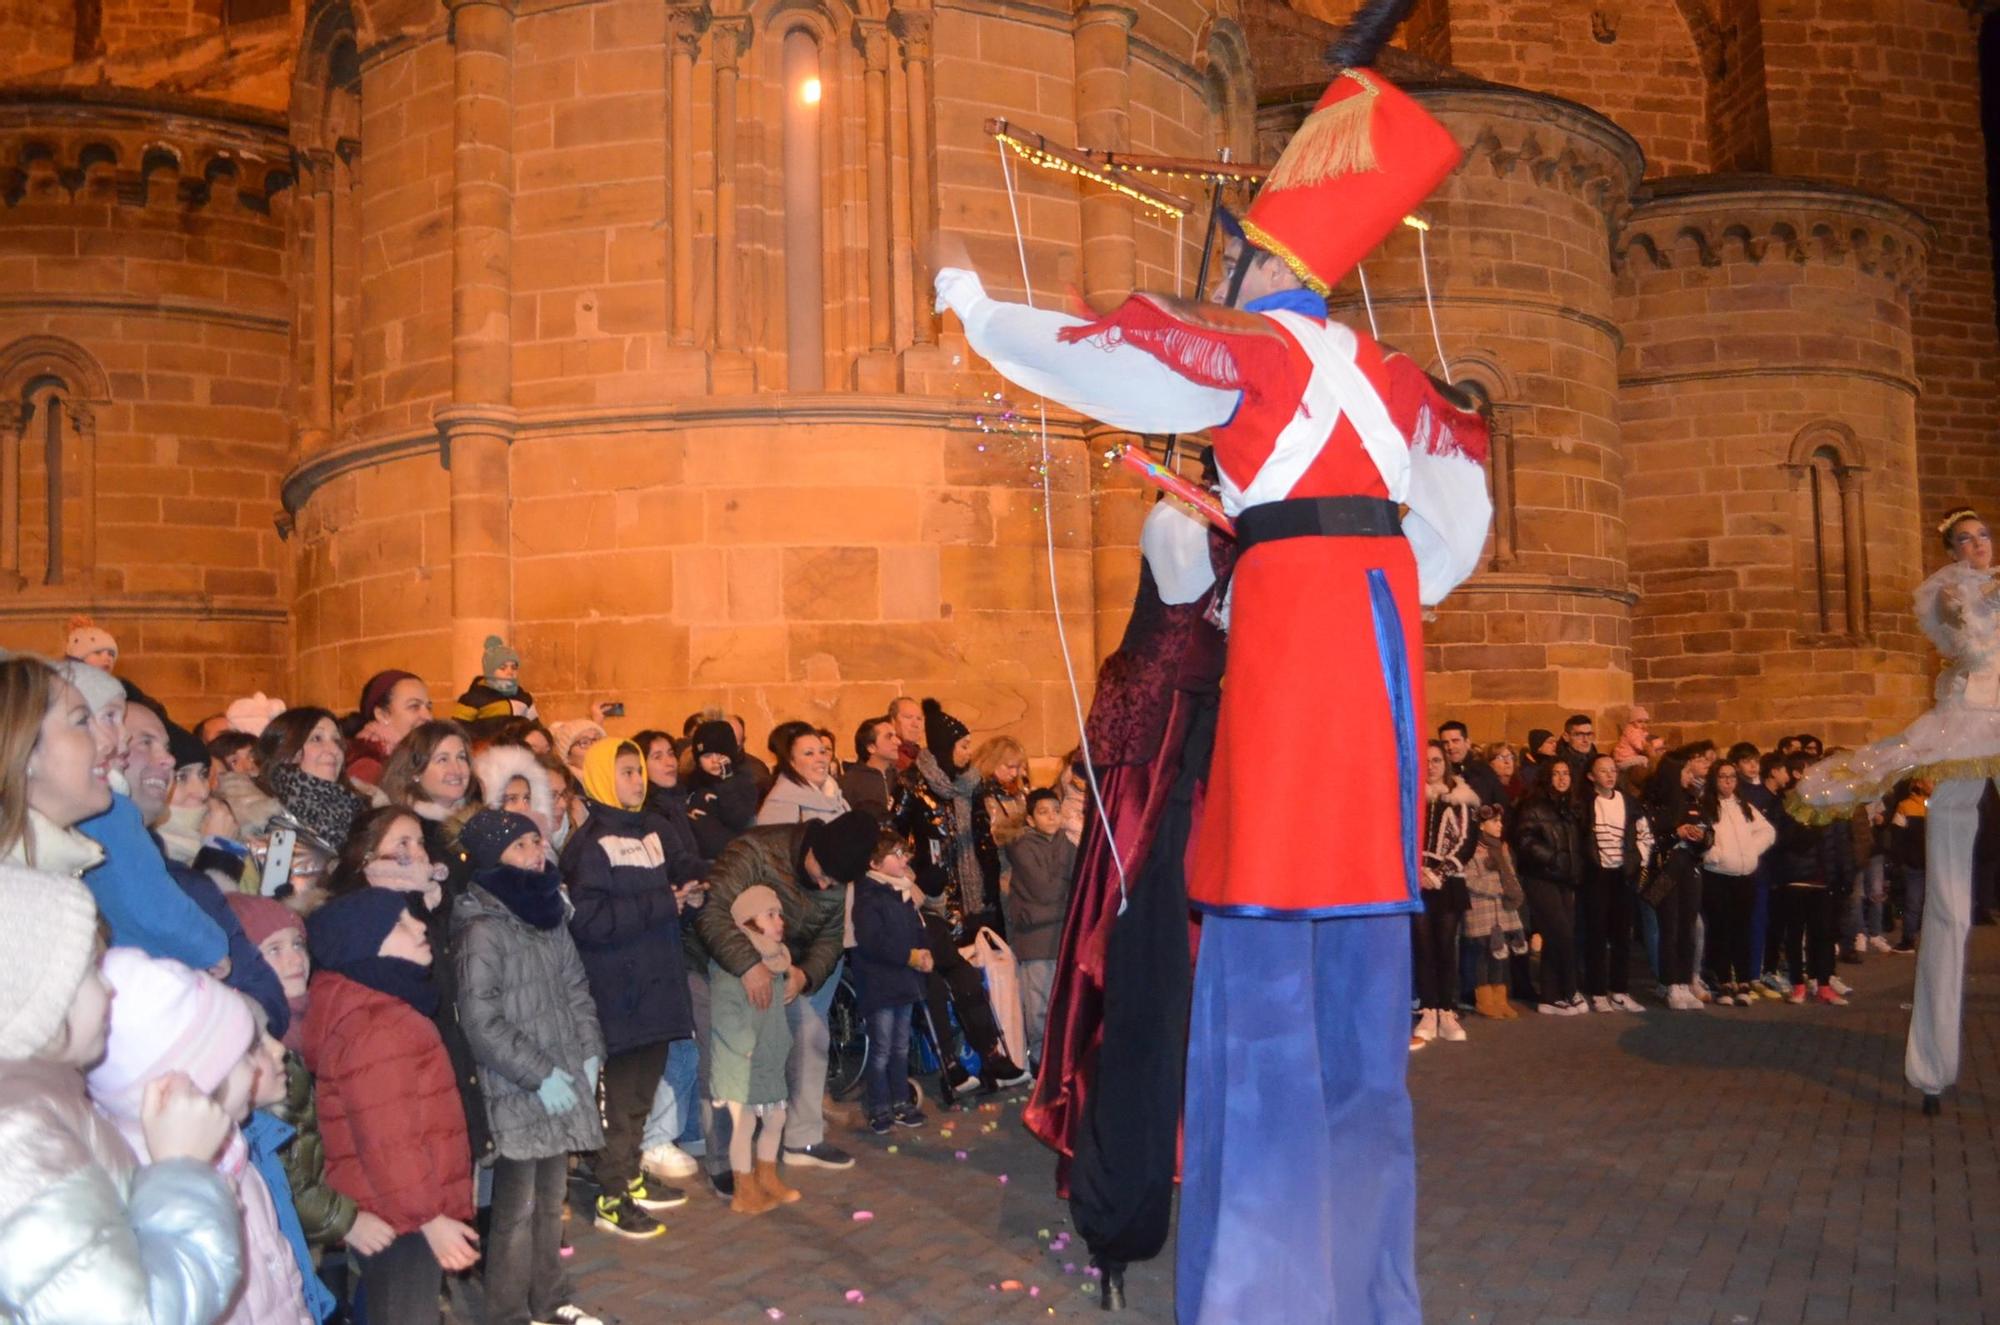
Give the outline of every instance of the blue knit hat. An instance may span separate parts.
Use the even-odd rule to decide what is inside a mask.
[[[460,834],[460,844],[465,850],[474,869],[484,871],[499,864],[503,853],[512,843],[529,833],[540,833],[540,828],[532,819],[520,813],[488,809],[474,814],[464,825]]]
[[[338,972],[379,955],[383,943],[409,909],[409,895],[392,889],[365,887],[327,902],[309,916],[306,922],[309,951],[314,968]]]

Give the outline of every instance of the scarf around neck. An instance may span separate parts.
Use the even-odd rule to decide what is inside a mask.
[[[473,882],[523,922],[536,929],[546,931],[556,929],[565,920],[565,909],[560,887],[560,874],[552,867],[539,872],[501,864],[475,874]]]
[[[947,773],[930,750],[923,750],[918,754],[915,767],[930,789],[940,799],[940,807],[945,813],[952,862],[951,871],[957,883],[963,909],[969,915],[984,911],[986,903],[984,874],[979,861],[974,833],[973,797],[978,793],[982,779],[976,769],[964,769],[954,776]]]
[[[404,1002],[428,1019],[435,1018],[440,1005],[440,999],[429,967],[401,958],[384,957],[379,955],[350,963],[334,972],[368,988]]]
[[[265,780],[291,817],[326,842],[338,846],[347,840],[355,819],[366,806],[362,800],[339,783],[322,779],[307,773],[295,764],[277,764],[266,770]]]

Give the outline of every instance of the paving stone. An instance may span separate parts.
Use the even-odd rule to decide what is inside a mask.
[[[1858,991],[1849,1008],[1759,1007],[1492,1023],[1469,1017],[1466,1044],[1430,1046],[1412,1059],[1420,1173],[1419,1261],[1428,1322],[1446,1325],[1971,1325],[2000,1320],[2000,1144],[1991,1110],[2000,1063],[2000,930],[1974,930],[1963,1077],[1940,1119],[1923,1119],[1901,1069],[1913,960],[1883,955],[1842,971]],[[997,1097],[1000,1113],[950,1113],[956,1136],[946,1144],[930,1129],[883,1140],[837,1122],[831,1139],[859,1156],[854,1170],[793,1172],[802,1203],[750,1220],[703,1194],[663,1216],[669,1237],[633,1245],[575,1225],[578,1298],[625,1325],[670,1321],[759,1322],[775,1307],[789,1324],[1008,1321],[1101,1315],[1081,1239],[1054,1255],[1036,1233],[1071,1229],[1052,1187],[1049,1155],[1020,1128],[1021,1091]],[[1127,1325],[1171,1322],[1171,1248],[1165,1258],[1129,1270]],[[1020,1292],[988,1289],[1018,1279]]]

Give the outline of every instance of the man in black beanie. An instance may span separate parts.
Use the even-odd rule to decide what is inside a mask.
[[[824,1011],[811,999],[833,979],[843,948],[848,886],[864,875],[879,830],[878,821],[867,812],[851,811],[830,821],[753,827],[724,848],[709,872],[709,900],[695,915],[694,927],[708,980],[738,978],[754,1008],[767,1008],[774,997],[784,1002],[793,1038],[787,1069],[789,1093],[782,1154],[786,1163],[840,1169],[852,1167],[852,1156],[825,1141],[824,1099],[829,1035]],[[744,890],[757,884],[771,888],[778,896],[792,966],[781,987],[731,917],[731,905]],[[703,1107],[704,1165],[719,1191],[726,1171],[727,1149],[714,1109]],[[708,1071],[709,993],[704,985],[693,992],[699,1055],[697,1098],[705,1103],[710,1097]]]

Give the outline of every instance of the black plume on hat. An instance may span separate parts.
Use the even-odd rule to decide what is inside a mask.
[[[881,830],[879,820],[867,811],[853,810],[828,821],[815,821],[808,825],[805,838],[806,849],[812,854],[820,870],[835,881],[850,884],[858,881],[866,872]]]
[[[952,757],[953,750],[958,741],[969,734],[969,728],[962,722],[944,711],[938,700],[926,697],[921,704],[924,717],[926,746],[938,761],[949,768],[955,767]]]

